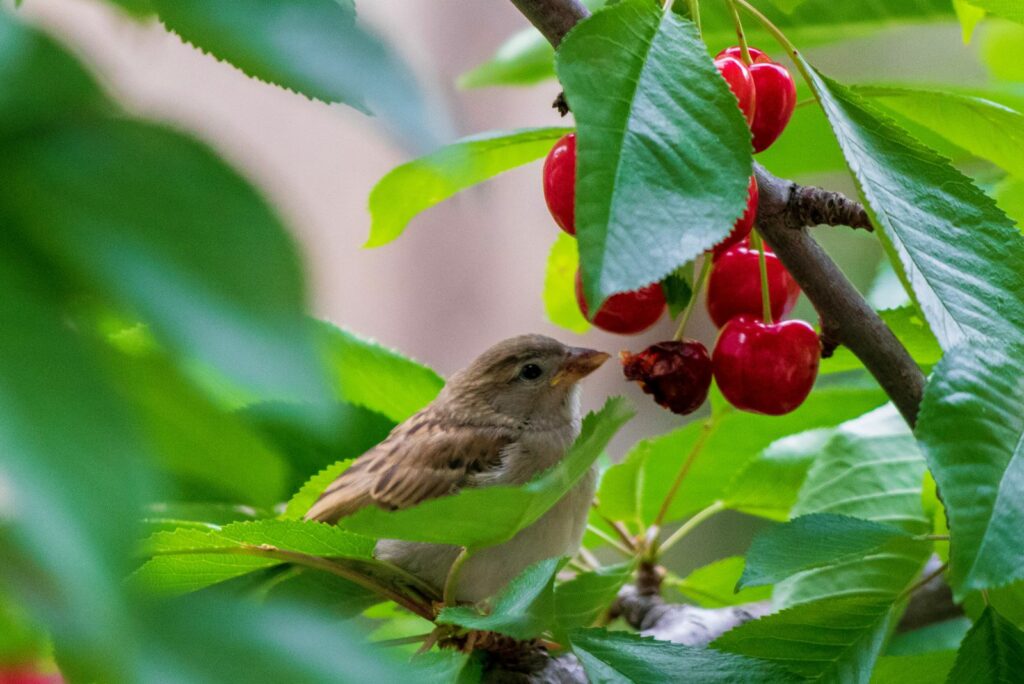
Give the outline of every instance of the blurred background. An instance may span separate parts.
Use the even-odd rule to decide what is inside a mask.
[[[674,325],[667,317],[640,337],[624,338],[593,331],[582,337],[549,324],[541,300],[547,253],[558,232],[543,202],[538,161],[466,191],[417,217],[397,241],[377,249],[362,249],[370,228],[367,199],[373,185],[392,168],[416,155],[389,137],[372,119],[344,106],[328,106],[245,77],[241,72],[191,48],[157,24],[140,24],[93,0],[24,0],[19,13],[56,36],[90,66],[104,85],[129,111],[180,128],[206,141],[261,189],[284,218],[304,254],[314,314],[394,348],[448,375],[496,340],[524,332],[544,332],[568,342],[615,352],[671,337]],[[559,89],[553,80],[530,87],[459,90],[457,77],[490,57],[505,39],[528,24],[509,2],[461,0],[372,0],[359,3],[360,16],[382,34],[408,62],[449,120],[452,137],[499,129],[560,124],[559,115],[549,106]],[[977,56],[979,40],[965,47],[958,24],[949,23],[899,28],[873,36],[806,50],[813,64],[843,82],[937,81],[967,85],[981,83],[987,76]],[[634,441],[680,426],[684,419],[664,411],[623,380],[616,364],[610,363],[587,384],[585,407],[598,407],[608,394],[629,394],[641,412],[617,439],[610,455],[618,461]],[[691,536],[679,565],[681,570],[745,548],[755,523],[737,516],[720,516]],[[818,236],[858,286],[867,290],[874,278],[881,250],[872,236],[841,229],[819,229]],[[823,153],[793,125],[779,143],[792,155],[814,156]],[[847,174],[831,173],[796,178],[852,193],[854,189]],[[715,331],[699,306],[688,334],[712,345]],[[813,320],[810,308],[804,300],[795,315]]]

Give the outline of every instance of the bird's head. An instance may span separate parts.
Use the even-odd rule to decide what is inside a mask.
[[[602,365],[610,357],[607,353],[579,347],[570,347],[548,336],[529,334],[506,339],[487,350],[464,369],[453,375],[446,388],[450,396],[457,396],[516,420],[535,420],[539,417],[553,416],[563,409],[572,409],[578,382]]]

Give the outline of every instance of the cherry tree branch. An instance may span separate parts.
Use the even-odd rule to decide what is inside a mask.
[[[915,425],[925,381],[923,373],[900,342],[831,259],[805,229],[817,225],[840,225],[873,230],[866,209],[858,202],[839,193],[778,178],[756,162],[755,169],[760,192],[757,226],[811,301],[819,315],[825,335],[826,356],[839,344],[844,344],[857,356],[882,387],[910,426]],[[511,0],[555,47],[575,23],[590,14],[578,0]]]

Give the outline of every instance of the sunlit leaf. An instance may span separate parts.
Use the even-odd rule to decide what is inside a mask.
[[[501,173],[545,156],[557,140],[572,129],[549,127],[541,128],[490,132],[462,139],[439,149],[426,156],[398,166],[378,181],[371,192],[369,206],[372,221],[370,234],[366,246],[371,247],[383,245],[397,238],[416,215],[465,189],[489,179]],[[540,179],[536,185],[540,193]]]

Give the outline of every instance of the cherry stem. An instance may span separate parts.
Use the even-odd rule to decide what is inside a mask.
[[[725,509],[725,503],[719,499],[695,514],[684,523],[661,544],[653,548],[652,553],[656,555],[662,555],[684,537],[703,522],[717,513]]]
[[[746,0],[728,0],[741,6],[753,15],[788,53],[800,73],[809,86],[816,100],[820,101],[814,80],[805,65],[796,47],[775,24]]]
[[[588,524],[586,529],[601,539],[611,547],[628,558],[632,558],[634,554],[632,550],[628,548],[602,530],[591,524]]]
[[[728,6],[732,17],[740,48],[743,61],[748,67],[753,63],[748,46],[741,20],[734,0],[725,0]]]
[[[702,429],[664,499],[652,525],[652,529],[660,528],[668,512],[672,502],[680,487],[697,457],[701,452],[712,431],[713,425],[712,420],[708,420],[703,424]]]
[[[705,283],[712,263],[712,258],[710,254],[706,254],[699,274],[694,282],[694,285],[690,300],[685,308],[673,339],[677,341],[683,339],[684,332],[693,310]]]
[[[767,270],[764,242],[759,233],[755,232],[752,235],[752,242],[758,251],[758,256],[761,286],[761,293],[764,323],[768,324],[772,323],[771,303]]]

